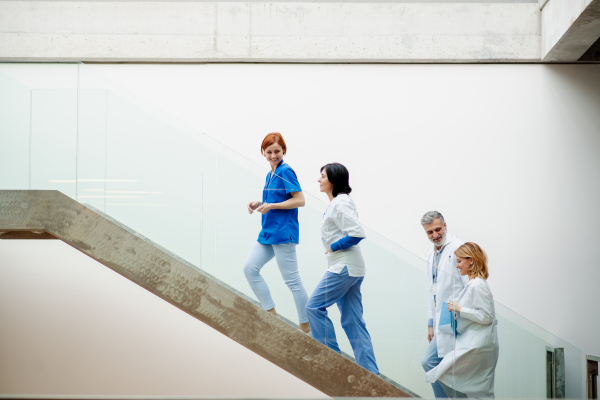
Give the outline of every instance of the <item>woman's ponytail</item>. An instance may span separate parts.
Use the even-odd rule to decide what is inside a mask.
[[[352,188],[348,185],[347,185],[338,193],[346,194],[350,194],[352,190]]]

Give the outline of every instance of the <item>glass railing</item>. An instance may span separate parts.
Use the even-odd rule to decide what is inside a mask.
[[[261,231],[261,214],[247,212],[248,201],[261,200],[270,165],[257,165],[213,138],[183,124],[139,96],[126,90],[96,71],[94,66],[80,64],[62,66],[77,76],[78,86],[38,88],[27,85],[0,71],[0,189],[56,189],[118,221],[221,281],[252,301],[259,303],[242,269]],[[365,320],[381,375],[416,397],[433,397],[432,386],[427,383],[421,362],[428,347],[427,322],[430,297],[427,262],[364,226],[366,238],[359,244],[366,267],[366,274],[361,289]],[[543,398],[551,396],[553,390],[564,390],[567,398],[582,398],[582,356],[581,351],[495,302],[499,348],[499,357],[495,372],[495,396],[499,398]],[[304,191],[306,205],[299,210],[299,244],[296,251],[300,275],[309,297],[327,271],[325,249],[321,239],[321,222],[329,201],[325,195],[317,199]],[[283,280],[275,258],[260,271],[269,288],[278,315],[293,325],[298,325],[299,317],[292,293]],[[341,313],[335,305],[328,309],[341,351],[354,358],[352,347],[340,323]],[[450,371],[451,381],[457,383],[466,372],[464,366],[455,365]],[[473,375],[483,370],[479,364],[466,362]],[[451,350],[461,346],[458,338],[452,341]],[[318,175],[319,164],[315,169],[315,186]],[[272,179],[284,179],[276,174]]]
[[[28,76],[32,78],[35,74],[35,66],[25,64],[20,69],[19,64],[3,64],[0,73],[0,166],[0,184],[2,188],[27,189],[58,189],[70,196],[75,196],[77,128],[77,64],[66,64],[50,67],[51,73],[43,79],[30,79],[34,87],[27,86],[14,77]]]
[[[152,108],[144,108],[123,97],[123,91],[89,66],[79,65],[79,121],[77,179],[77,201],[88,203],[145,236],[173,253],[195,265],[200,265],[200,250],[202,199],[202,147],[201,143],[182,133],[167,122],[160,119]]]

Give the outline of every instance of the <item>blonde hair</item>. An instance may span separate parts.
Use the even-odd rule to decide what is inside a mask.
[[[471,242],[466,242],[455,251],[454,254],[459,257],[464,258],[469,258],[473,260],[473,264],[470,266],[468,275],[470,279],[477,277],[479,277],[485,280],[489,277],[487,262],[487,255],[480,246],[475,243]]]

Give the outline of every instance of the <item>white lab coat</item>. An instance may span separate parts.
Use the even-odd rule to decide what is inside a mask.
[[[326,252],[332,244],[348,235],[352,237],[361,238],[366,238],[366,234],[359,221],[358,215],[355,204],[348,194],[338,194],[328,205],[322,219],[321,234],[322,242]],[[365,262],[363,258],[359,243],[344,250],[327,253],[328,271],[338,274],[342,271],[344,267],[348,267],[348,275],[352,277],[360,277],[365,276]]]
[[[461,277],[460,273],[456,267],[456,258],[454,251],[465,242],[447,232],[445,244],[441,252],[437,275],[437,285],[433,285],[433,274],[435,249],[429,253],[427,260],[428,269],[427,274],[430,289],[429,298],[429,303],[428,318],[433,320],[433,324],[434,332],[436,337],[438,357],[442,358],[453,349],[454,338],[452,334],[438,331],[442,303],[458,297],[469,277]],[[434,294],[436,300],[434,304]]]
[[[499,349],[497,334],[497,322],[493,297],[487,282],[480,278],[471,279],[455,301],[462,307],[457,320],[457,327],[459,334],[456,339],[455,350],[446,355],[438,366],[426,373],[427,382],[432,383],[438,380],[454,389],[466,394],[469,398],[494,398],[494,382],[495,370],[498,359]]]

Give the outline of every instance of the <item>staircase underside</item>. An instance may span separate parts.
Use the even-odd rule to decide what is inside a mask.
[[[169,253],[142,236],[98,213],[57,191],[0,190],[0,239],[59,239],[70,245],[203,322],[328,395],[334,397],[411,397],[407,392],[362,368],[355,363],[318,342],[249,301],[221,282],[174,255]]]

